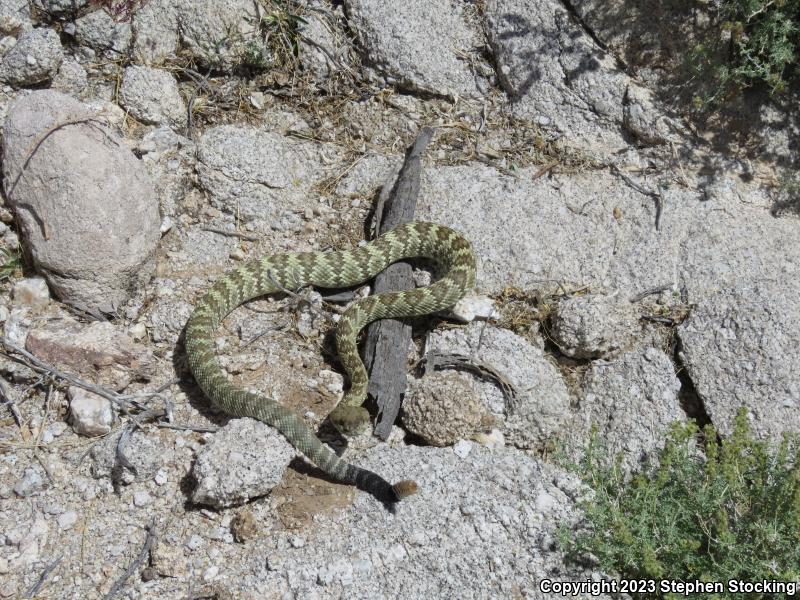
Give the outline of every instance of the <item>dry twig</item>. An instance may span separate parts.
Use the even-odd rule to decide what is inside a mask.
[[[2,397],[2,404],[7,405],[15,420],[19,428],[23,426],[22,417],[11,392],[10,386],[8,384],[4,379],[0,377],[0,397]]]
[[[443,353],[429,352],[419,361],[424,364],[425,373],[428,374],[437,368],[450,368],[470,371],[485,380],[491,381],[499,387],[507,403],[513,403],[519,395],[515,386],[498,370],[492,366],[476,358],[454,353]]]
[[[104,600],[110,600],[119,594],[127,581],[141,566],[148,558],[151,550],[157,538],[155,527],[155,519],[147,527],[147,535],[142,549],[137,557],[129,566],[120,578],[114,584],[109,592],[104,596]]]
[[[35,597],[49,576],[61,562],[63,558],[63,555],[57,558],[47,565],[39,577],[37,581],[26,593],[25,597],[31,599]]]
[[[656,231],[660,231],[660,224],[663,206],[663,199],[660,193],[647,189],[635,182],[616,165],[612,164],[611,169],[621,177],[629,186],[643,194],[649,196],[655,200],[656,211],[655,220],[655,227]]]
[[[234,237],[249,241],[257,241],[260,239],[258,235],[243,232],[227,230],[218,228],[210,227],[202,227],[203,230],[227,236]]]
[[[673,285],[668,283],[667,283],[643,291],[631,297],[629,301],[632,303],[635,303],[643,299],[648,296],[656,294],[672,289]]]

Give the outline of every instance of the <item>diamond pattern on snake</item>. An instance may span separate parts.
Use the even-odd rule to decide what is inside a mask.
[[[256,418],[275,428],[296,448],[330,477],[368,492],[381,501],[390,505],[418,491],[415,481],[405,480],[391,484],[379,475],[350,463],[338,456],[316,436],[300,417],[266,394],[251,392],[233,384],[221,369],[214,352],[214,333],[222,319],[235,308],[248,300],[286,288],[311,285],[324,288],[350,287],[368,281],[393,262],[416,257],[432,259],[441,277],[427,287],[370,296],[352,304],[342,316],[337,326],[336,341],[338,356],[350,382],[350,389],[330,415],[331,422],[343,433],[351,433],[370,427],[370,417],[363,405],[367,395],[368,376],[357,349],[357,336],[361,329],[375,320],[426,315],[451,307],[475,286],[475,257],[470,243],[458,232],[439,224],[417,221],[402,225],[355,249],[334,252],[283,253],[269,256],[244,264],[217,281],[198,303],[186,326],[186,351],[189,365],[198,384],[216,407],[233,416]]]

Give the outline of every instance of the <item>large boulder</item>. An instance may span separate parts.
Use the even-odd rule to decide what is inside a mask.
[[[89,311],[112,312],[128,299],[130,291],[151,277],[155,249],[159,239],[160,215],[153,185],[142,165],[119,137],[105,126],[89,108],[69,96],[49,90],[41,90],[20,98],[11,108],[3,132],[3,181],[6,198],[18,221],[34,265],[45,277],[56,295],[65,302]]]

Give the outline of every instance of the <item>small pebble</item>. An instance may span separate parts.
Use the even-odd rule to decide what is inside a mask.
[[[147,331],[145,324],[140,322],[133,325],[128,329],[129,333],[134,340],[140,340],[146,337]]]
[[[255,91],[250,93],[250,102],[252,106],[258,110],[262,110],[265,105],[265,96],[263,92]]]
[[[496,317],[497,315],[493,300],[484,295],[470,295],[459,300],[450,310],[451,315],[459,321],[467,323],[472,321],[478,318],[483,319],[488,319]]]
[[[148,491],[138,491],[134,493],[133,502],[136,507],[142,507],[148,505],[152,500],[152,499]]]
[[[67,389],[70,400],[70,410],[73,430],[80,435],[91,436],[103,435],[109,433],[114,420],[114,413],[110,400],[76,386],[71,386]]]
[[[193,534],[186,543],[186,547],[190,550],[195,551],[201,547],[203,543],[203,539],[197,534]]]
[[[246,508],[235,517],[232,521],[231,528],[234,538],[238,542],[243,543],[250,539],[254,538],[258,532],[258,525],[254,516],[251,510]]]
[[[50,295],[48,287],[44,279],[39,277],[23,279],[18,281],[14,284],[12,295],[13,293],[14,304],[34,308],[46,307],[50,300]]]
[[[466,440],[459,440],[453,447],[453,451],[458,457],[463,459],[467,457],[472,450],[473,446],[473,442]]]
[[[551,512],[550,511],[557,503],[556,499],[552,496],[545,492],[541,492],[537,497],[535,501],[535,506],[538,512],[543,513]]]
[[[58,525],[61,530],[66,530],[70,529],[74,526],[78,519],[78,514],[74,511],[69,511],[60,515],[57,519]]]
[[[46,514],[55,515],[59,515],[65,512],[65,509],[63,505],[55,503],[50,503],[44,506],[43,510]]]
[[[39,470],[33,467],[29,467],[24,473],[23,477],[14,486],[14,492],[21,497],[29,497],[39,492],[45,488],[46,483],[42,475]]]

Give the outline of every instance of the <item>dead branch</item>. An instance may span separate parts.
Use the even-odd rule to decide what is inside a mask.
[[[2,338],[2,344],[6,351],[2,353],[10,358],[19,362],[38,372],[44,372],[101,396],[113,402],[127,416],[137,403],[131,403],[118,394],[103,387],[85,381],[74,375],[60,370],[54,366],[38,358],[23,348],[13,343],[7,338]],[[8,351],[21,355],[24,360],[12,355]]]
[[[127,581],[135,572],[139,570],[141,566],[148,558],[151,550],[157,538],[154,518],[147,527],[147,535],[142,549],[139,554],[129,566],[123,574],[114,584],[109,592],[104,596],[104,600],[110,600],[119,594]]]
[[[198,426],[184,425],[173,423],[160,422],[155,425],[160,428],[164,428],[173,430],[186,431],[205,433],[216,433],[219,429],[218,427]]]
[[[297,293],[287,289],[275,279],[271,271],[267,271],[267,275],[271,282],[282,292],[293,298],[301,304],[306,305],[310,310],[330,323],[335,324],[335,320],[330,316],[317,308],[306,298]]]
[[[429,374],[435,369],[449,368],[470,371],[486,381],[490,381],[499,387],[507,403],[513,404],[519,393],[515,386],[496,368],[476,358],[454,353],[445,353],[427,352],[420,362],[424,364],[425,375]]]
[[[631,297],[629,301],[631,303],[635,303],[643,299],[648,296],[656,294],[672,289],[673,285],[669,283],[667,283],[643,291]]]
[[[8,383],[4,379],[0,377],[0,396],[2,399],[2,404],[8,406],[9,409],[16,422],[18,427],[22,427],[22,417],[18,407],[17,406]]]
[[[663,199],[660,193],[647,189],[635,182],[617,166],[611,163],[610,168],[616,173],[631,187],[637,191],[654,199],[656,208],[655,223],[656,232],[660,230],[660,223],[663,206]]]
[[[232,237],[236,237],[248,241],[258,241],[260,238],[256,235],[243,232],[227,230],[219,228],[209,227],[202,227],[203,230],[206,231]]]
[[[378,414],[374,434],[381,439],[387,439],[398,414],[403,394],[406,388],[406,359],[412,331],[410,325],[395,319],[385,319],[372,324],[368,327],[364,354],[365,364],[370,373],[368,393],[377,402]],[[407,151],[404,163],[393,186],[386,185],[381,192],[375,214],[374,228],[376,235],[413,220],[420,187],[422,156],[434,133],[434,129],[425,127],[421,130],[413,144]],[[411,265],[406,262],[399,262],[390,266],[376,277],[373,292],[377,294],[414,288]]]
[[[63,555],[58,557],[46,566],[36,582],[26,593],[25,598],[31,599],[35,597],[49,576],[61,562],[63,558]]]

